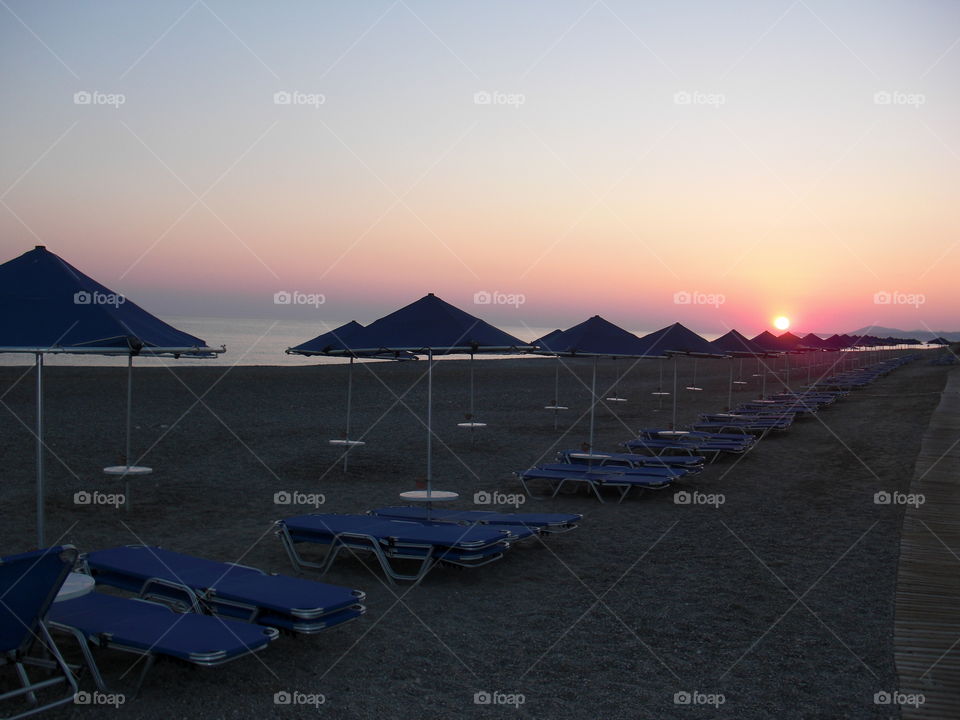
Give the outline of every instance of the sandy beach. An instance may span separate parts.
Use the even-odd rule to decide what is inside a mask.
[[[476,570],[434,569],[418,587],[389,585],[377,567],[344,557],[323,580],[366,591],[368,615],[317,637],[281,638],[261,654],[226,667],[197,670],[161,662],[148,677],[140,697],[119,708],[66,708],[47,717],[233,717],[315,715],[313,706],[277,707],[276,692],[323,695],[320,713],[330,718],[519,717],[887,718],[897,709],[873,704],[874,692],[896,688],[892,642],[894,588],[902,507],[873,503],[876,491],[906,491],[924,430],[948,371],[922,360],[909,364],[782,433],[772,434],[740,460],[721,460],[676,487],[724,496],[720,507],[676,505],[671,490],[603,504],[586,495],[527,500],[520,510],[584,513],[582,525],[573,532],[516,546],[500,561]],[[274,520],[314,509],[273,504],[280,491],[324,494],[323,512],[359,513],[393,503],[425,475],[425,362],[371,363],[355,367],[353,431],[368,444],[350,454],[349,473],[343,474],[338,451],[326,442],[343,434],[347,367],[176,367],[136,369],[133,456],[155,474],[133,485],[131,510],[73,504],[74,492],[123,490],[100,469],[121,462],[126,378],[124,368],[52,368],[47,370],[48,542],[72,543],[82,551],[140,542],[289,574],[292,569],[271,527]],[[563,361],[560,401],[570,407],[553,430],[554,360],[476,360],[477,419],[489,425],[473,434],[456,426],[469,408],[467,361],[438,361],[434,377],[434,487],[461,493],[456,508],[471,509],[476,491],[521,492],[511,473],[586,442],[591,360]],[[0,453],[5,491],[4,554],[25,551],[34,545],[35,446],[30,431],[34,417],[33,372],[4,366]],[[601,396],[621,371],[619,394],[629,400],[600,407],[596,424],[597,450],[614,450],[638,428],[668,424],[671,402],[650,395],[659,385],[659,362],[599,363]],[[697,367],[699,392],[683,390],[692,381],[692,360],[679,360],[680,424],[727,405],[729,362],[700,360]],[[476,692],[523,694],[520,708],[476,705]],[[723,694],[721,707],[675,705],[675,693]],[[99,653],[108,677],[118,678],[131,664],[129,655]],[[759,384],[750,361],[736,401],[758,396]],[[795,387],[807,381],[806,371],[793,370]],[[662,366],[666,384],[672,382],[670,363]]]

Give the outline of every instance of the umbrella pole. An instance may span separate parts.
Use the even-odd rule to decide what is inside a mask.
[[[351,447],[349,443],[350,437],[350,428],[352,405],[352,379],[354,358],[351,354],[349,361],[348,370],[348,385],[347,398],[346,419],[345,438],[347,442],[343,460],[343,472],[346,473],[348,469],[348,459],[349,451]]]
[[[560,359],[560,355],[556,356],[557,361],[555,367],[555,387],[554,410],[554,430],[558,430],[559,404],[559,381]]]
[[[595,355],[594,359],[592,376],[591,395],[590,427],[589,434],[589,452],[592,456],[594,448],[594,433],[595,417],[596,395],[596,385],[597,365],[598,359]]]
[[[36,432],[37,443],[36,448],[37,478],[37,538],[38,548],[43,548],[45,544],[45,508],[44,475],[43,430],[43,385],[42,381],[43,359],[42,353],[36,353],[36,397],[37,401]]]
[[[677,356],[673,355],[673,399],[672,422],[671,429],[676,429],[677,423]]]
[[[474,430],[475,414],[475,403],[474,380],[474,353],[470,352],[470,363],[469,367],[470,381],[470,433],[471,445],[473,445],[475,440]]]
[[[127,390],[126,427],[126,436],[124,460],[124,464],[129,468],[131,464],[130,459],[131,437],[132,398],[132,353],[128,357]]]
[[[733,358],[731,355],[729,363],[729,376],[728,399],[728,410],[732,410],[733,382],[734,373],[733,372]]]
[[[427,491],[428,497],[432,495],[432,378],[433,354],[432,349],[428,349],[428,375],[427,420],[428,435],[427,438]],[[427,506],[429,517],[430,502]]]
[[[127,389],[128,393],[126,415],[126,437],[124,463],[128,473],[131,465],[131,429],[132,407],[132,361],[133,355],[129,353],[128,358]],[[124,503],[126,511],[130,512],[129,491],[129,476],[124,474],[125,488]]]

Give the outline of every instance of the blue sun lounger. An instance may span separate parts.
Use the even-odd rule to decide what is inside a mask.
[[[91,646],[132,653],[146,658],[133,694],[137,694],[148,672],[158,657],[175,658],[196,666],[217,666],[262,650],[279,635],[277,630],[234,620],[191,613],[177,613],[167,606],[151,601],[92,592],[86,595],[54,604],[49,613],[50,627],[68,633],[77,640],[85,661],[99,689],[104,692],[111,692],[96,662]]]
[[[0,667],[13,666],[20,687],[0,693],[4,716],[8,718],[21,718],[72,702],[77,691],[77,683],[71,670],[66,663],[49,632],[46,619],[49,610],[77,558],[77,551],[71,546],[57,546],[46,549],[0,558]],[[31,680],[27,671],[27,666],[44,668],[55,672],[42,680]],[[52,699],[38,697],[51,689],[66,690]],[[8,716],[8,706],[18,705],[18,709]],[[39,655],[32,652],[36,644],[42,651]],[[20,700],[26,701],[24,705],[19,705]]]
[[[694,474],[702,471],[705,460],[703,456],[685,455],[661,456],[614,452],[585,452],[572,450],[558,452],[557,458],[560,462],[587,465],[594,467],[625,467],[630,468],[661,467],[676,468],[684,470],[688,474]]]
[[[85,556],[84,561],[97,582],[137,593],[144,598],[186,602],[189,608],[301,634],[311,634],[358,618],[367,611],[361,602],[366,595],[361,591],[294,577],[267,574],[256,568],[195,557],[157,547],[127,546],[92,552]]]
[[[536,530],[545,534],[556,534],[575,529],[582,518],[581,514],[553,513],[504,513],[492,511],[458,511],[432,510],[428,512],[425,508],[415,507],[387,507],[370,511],[373,516],[392,519],[454,523],[462,525],[475,525],[520,526]]]
[[[659,490],[668,488],[676,475],[670,473],[664,474],[639,474],[627,468],[588,468],[584,471],[578,471],[576,465],[563,463],[536,467],[514,473],[527,494],[534,497],[527,484],[533,480],[547,480],[553,487],[550,497],[556,497],[566,483],[581,483],[594,493],[600,502],[605,502],[599,491],[604,488],[614,488],[619,494],[618,502],[622,502],[631,490]],[[649,468],[653,470],[668,470],[659,468]]]
[[[310,514],[276,521],[276,533],[281,540],[295,569],[300,573],[306,568],[318,569],[322,574],[326,573],[343,550],[373,552],[389,580],[420,581],[437,563],[464,567],[478,567],[499,560],[513,542],[529,536],[536,531],[518,526],[461,526],[450,523],[425,523],[372,517],[368,515]],[[324,559],[318,562],[308,561],[299,554],[295,545],[306,542],[329,546]],[[414,572],[401,572],[397,565],[405,560],[414,564]]]

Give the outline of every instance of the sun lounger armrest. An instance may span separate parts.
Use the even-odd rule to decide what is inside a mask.
[[[224,564],[229,565],[229,566],[252,571],[262,575],[269,575],[261,569],[256,567],[238,563],[234,562],[228,562]]]
[[[161,593],[150,592],[150,588],[155,586],[173,590],[186,596],[188,606],[191,611],[199,614],[203,614],[200,604],[200,601],[195,591],[186,585],[161,578],[154,577],[145,581],[140,590],[140,598],[144,600],[161,599],[169,600],[168,596]]]

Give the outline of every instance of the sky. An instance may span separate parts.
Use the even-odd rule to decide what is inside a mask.
[[[960,329],[960,216],[960,2],[807,0],[627,2],[623,0],[464,2],[405,0],[318,2],[2,0],[0,21],[0,261],[41,245],[160,316],[308,318],[369,321],[430,292],[499,325],[566,328],[596,313],[631,329],[652,330],[677,320],[703,333],[760,332],[783,314],[796,332],[842,332],[873,324],[908,329]]]

